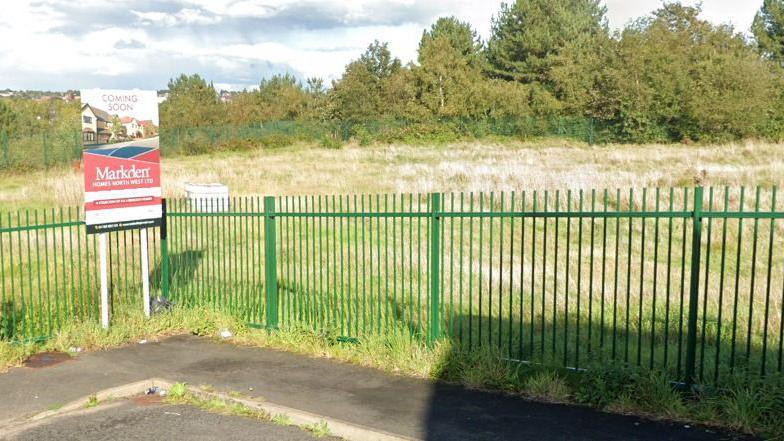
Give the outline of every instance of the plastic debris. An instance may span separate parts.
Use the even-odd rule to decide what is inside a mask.
[[[158,393],[159,396],[162,397],[166,397],[167,395],[167,391],[164,389],[160,389]]]
[[[220,331],[220,336],[225,339],[231,338],[233,335],[231,331],[227,329],[224,329]]]
[[[141,340],[137,343],[142,344],[146,344],[148,341],[145,339]]]
[[[150,302],[150,309],[152,314],[156,314],[164,312],[169,310],[173,307],[173,303],[164,297],[158,296],[153,298]]]
[[[71,352],[78,353],[82,352],[82,348],[80,347],[70,347],[68,351]]]
[[[161,390],[159,387],[155,386],[148,388],[145,392],[146,395],[151,395],[156,394]]]

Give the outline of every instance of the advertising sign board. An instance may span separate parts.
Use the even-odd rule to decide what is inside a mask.
[[[162,213],[161,206],[160,155],[159,149],[157,93],[153,91],[92,89],[81,91],[81,109],[85,192],[85,220],[88,234],[101,233],[127,229],[146,228],[160,225]]]

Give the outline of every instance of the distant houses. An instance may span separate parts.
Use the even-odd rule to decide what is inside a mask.
[[[140,122],[133,117],[123,117],[119,119],[125,129],[125,132],[128,137],[135,138],[140,138],[144,137],[143,131],[143,127],[138,123]]]
[[[152,120],[142,120],[137,123],[142,127],[142,136],[145,138],[154,136],[158,135],[158,127],[154,124]]]
[[[107,143],[124,141],[132,139],[141,139],[158,135],[158,127],[154,124],[152,120],[138,120],[134,117],[126,116],[121,117],[110,114],[104,110],[91,105],[88,103],[84,103],[81,109],[82,117],[82,139],[84,145],[108,144]],[[117,122],[123,126],[115,130],[114,123]]]
[[[107,144],[112,136],[111,127],[113,117],[108,112],[85,103],[82,107],[81,111],[82,115],[82,137],[84,145],[99,144]]]

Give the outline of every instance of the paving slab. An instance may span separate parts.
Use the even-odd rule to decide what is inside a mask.
[[[16,368],[0,376],[0,421],[46,410],[106,388],[154,377],[197,385],[208,384],[218,390],[242,392],[282,405],[416,439],[439,440],[465,439],[472,440],[518,439],[691,440],[744,439],[742,435],[675,423],[651,421],[636,417],[605,413],[582,407],[534,402],[517,396],[473,390],[441,382],[390,375],[374,369],[268,349],[243,347],[188,335],[180,335],[157,342],[131,345],[113,350],[83,353],[73,359],[45,368]]]

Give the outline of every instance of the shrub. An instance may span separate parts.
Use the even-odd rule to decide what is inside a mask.
[[[320,142],[321,147],[332,149],[338,149],[342,147],[342,142],[337,138],[329,135],[325,135],[321,137]]]
[[[597,364],[588,368],[579,381],[578,388],[575,396],[578,402],[599,408],[603,408],[622,397],[625,394],[632,392],[634,384],[638,381],[640,374],[638,370],[634,368],[622,365],[608,364]]]
[[[289,146],[295,143],[295,139],[291,136],[285,134],[277,133],[273,133],[262,136],[259,141],[264,147],[273,148],[279,148]]]
[[[365,146],[370,145],[374,141],[373,137],[366,127],[361,125],[357,125],[352,130],[352,136],[360,146]]]

